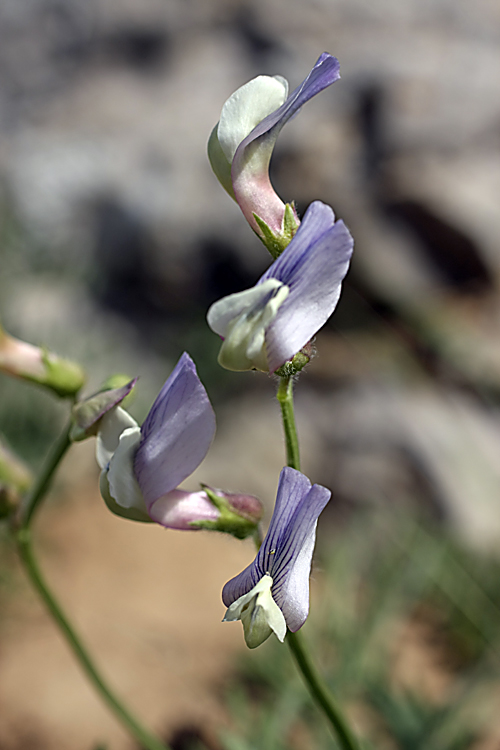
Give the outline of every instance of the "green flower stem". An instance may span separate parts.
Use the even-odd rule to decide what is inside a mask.
[[[302,638],[299,632],[293,633],[288,631],[286,641],[290,649],[314,700],[321,709],[331,725],[339,741],[341,747],[345,750],[358,750],[359,745],[346,721],[327,688],[313,666]]]
[[[79,637],[75,632],[54,596],[48,587],[40,570],[32,548],[31,531],[28,527],[17,531],[17,539],[20,555],[28,575],[34,587],[42,599],[93,686],[118,719],[129,731],[142,747],[148,750],[168,750],[167,746],[144,728],[130,713],[117,698],[106,684]]]
[[[284,376],[280,378],[280,382],[277,393],[277,398],[280,404],[283,424],[288,466],[295,469],[300,470],[300,459],[298,439],[297,434],[295,420],[293,398],[293,376]]]
[[[287,632],[286,641],[314,701],[323,712],[330,724],[343,750],[359,750],[359,745],[329,690],[313,666],[300,634]],[[288,464],[292,468],[300,471],[300,461],[298,441],[294,414],[293,393],[293,376],[283,376],[280,380],[277,396],[281,408]]]
[[[40,505],[51,483],[54,473],[70,444],[68,427],[58,440],[28,498],[24,512],[16,527],[14,521],[13,532],[16,539],[21,559],[30,580],[75,655],[83,670],[98,693],[118,719],[145,750],[169,750],[168,746],[164,744],[137,721],[107,685],[100,673],[45,580],[40,569],[33,549],[30,524],[35,511]]]
[[[27,498],[26,504],[22,510],[22,514],[20,524],[20,528],[28,528],[32,520],[34,514],[49,488],[55,471],[71,444],[69,435],[71,427],[71,422],[54,445],[49,457],[32,489]]]

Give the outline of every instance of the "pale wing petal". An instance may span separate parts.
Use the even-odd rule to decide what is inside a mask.
[[[119,444],[110,461],[107,476],[110,494],[119,505],[125,508],[134,508],[145,511],[145,504],[141,491],[134,474],[133,467],[134,456],[141,437],[140,428],[138,426],[125,429],[120,436]]]
[[[284,78],[278,77],[265,76],[261,75],[246,83],[230,96],[223,106],[219,123],[217,129],[218,140],[221,148],[229,163],[233,161],[234,156],[239,145],[264,118],[279,109],[287,97],[288,86]]]
[[[96,443],[96,459],[101,469],[105,469],[118,446],[120,436],[125,429],[134,427],[138,428],[137,422],[121,407],[115,407],[102,417],[99,427]]]

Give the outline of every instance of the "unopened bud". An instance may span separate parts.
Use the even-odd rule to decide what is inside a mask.
[[[63,359],[43,348],[37,347],[10,336],[0,326],[0,371],[48,387],[61,397],[65,397],[75,395],[85,383],[85,374],[82,368],[76,363]]]

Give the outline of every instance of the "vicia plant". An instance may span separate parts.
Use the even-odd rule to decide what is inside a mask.
[[[223,339],[218,362],[232,371],[255,369],[277,376],[288,465],[281,470],[276,502],[268,530],[261,544],[259,524],[263,509],[258,499],[244,493],[227,493],[202,485],[198,492],[179,488],[204,459],[215,436],[215,414],[190,356],[184,353],[159,393],[141,427],[123,407],[137,381],[121,382],[73,404],[71,424],[56,444],[39,478],[33,481],[10,451],[0,445],[0,517],[8,518],[28,575],[96,688],[142,747],[148,750],[169,750],[136,720],[107,685],[39,571],[31,541],[31,520],[43,499],[56,468],[72,442],[96,435],[101,493],[111,512],[134,521],[152,521],[170,529],[222,531],[239,538],[252,536],[258,548],[255,559],[223,588],[222,598],[227,610],[224,621],[242,620],[246,644],[253,649],[274,633],[280,641],[287,641],[316,702],[330,722],[343,750],[355,750],[358,744],[311,665],[298,633],[309,613],[309,581],[318,517],[330,499],[330,490],[311,482],[301,471],[293,405],[293,378],[310,361],[311,340],[332,314],[338,302],[353,250],[353,239],[343,222],[335,219],[333,209],[319,201],[312,202],[301,221],[293,204],[285,205],[273,190],[269,177],[269,164],[276,139],[282,127],[306,102],[340,77],[338,60],[324,52],[307,77],[289,96],[287,82],[281,77],[260,76],[241,87],[226,102],[209,142],[209,158],[219,181],[240,206],[248,222],[270,250],[274,261],[253,287],[216,301],[208,311],[208,325]],[[79,366],[9,336],[0,327],[0,370],[43,386],[75,402],[86,377]]]

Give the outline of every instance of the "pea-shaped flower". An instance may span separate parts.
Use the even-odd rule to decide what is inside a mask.
[[[206,316],[210,327],[224,339],[219,355],[219,363],[227,369],[238,371],[253,369],[273,372],[292,358],[305,346],[332,314],[340,297],[341,284],[347,272],[353,249],[353,239],[342,221],[335,222],[333,210],[327,205],[317,201],[310,205],[295,236],[283,252],[251,289],[225,297],[212,305]]]
[[[340,78],[338,59],[323,52],[305,80],[288,96],[288,82],[280,76],[258,76],[239,88],[224,104],[219,121],[213,130],[209,140],[208,153],[212,168],[224,188],[238,203],[249,224],[260,236],[264,237],[263,222],[276,237],[286,234],[289,242],[290,235],[299,223],[298,216],[291,217],[294,227],[285,227],[285,205],[275,192],[269,177],[269,165],[276,140],[282,128],[300,109],[308,100]]]
[[[287,628],[294,633],[304,624],[309,612],[309,581],[318,517],[332,495],[329,490],[319,485],[312,485],[305,475],[289,467],[285,467],[281,472],[275,507],[268,531],[254,561],[242,572],[223,587],[222,598],[227,610],[224,621],[242,620],[246,644],[252,649],[264,642],[274,632],[280,641],[284,640]]]
[[[138,521],[154,521],[168,528],[191,530],[203,528],[227,532],[242,537],[252,533],[261,516],[261,503],[252,496],[220,492],[207,487],[197,493],[177,489],[178,485],[192,473],[205,457],[215,434],[215,416],[206,392],[197,374],[195,366],[188,354],[184,353],[170,376],[165,383],[141,427],[135,421],[125,410],[118,406],[112,408],[99,419],[97,438],[97,460],[102,470],[100,483],[102,495],[111,511],[119,515]]]

